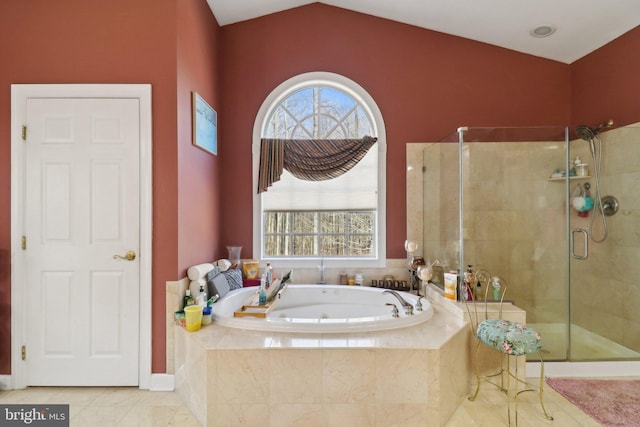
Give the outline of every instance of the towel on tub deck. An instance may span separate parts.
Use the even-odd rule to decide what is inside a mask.
[[[217,294],[221,298],[225,295],[230,291],[230,287],[228,282],[225,276],[221,274],[219,268],[215,267],[214,269],[207,273],[206,278],[207,286],[210,297]]]
[[[195,265],[191,267],[187,270],[187,275],[190,280],[194,281],[205,278],[208,273],[214,269],[214,265],[211,263],[202,263],[204,264]]]
[[[221,273],[224,275],[229,285],[230,290],[239,289],[243,287],[242,274],[241,269],[229,269]]]

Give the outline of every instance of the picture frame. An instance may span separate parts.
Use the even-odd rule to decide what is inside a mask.
[[[211,154],[216,155],[218,150],[217,137],[217,113],[195,90],[192,94],[192,110],[193,134],[192,143],[197,147]]]

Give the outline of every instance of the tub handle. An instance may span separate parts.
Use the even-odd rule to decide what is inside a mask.
[[[417,301],[415,305],[415,310],[418,311],[423,311],[423,306],[421,302],[421,299],[425,297],[422,296],[419,296]]]
[[[579,228],[575,229],[572,229],[571,249],[571,253],[573,257],[577,259],[584,260],[588,258],[588,232],[584,229]],[[577,255],[575,252],[575,233],[582,233],[584,240],[584,255]]]
[[[398,318],[399,316],[399,311],[396,305],[392,303],[386,303],[387,306],[392,306],[392,317],[394,318]]]

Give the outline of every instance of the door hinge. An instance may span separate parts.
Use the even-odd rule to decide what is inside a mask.
[[[22,250],[26,250],[27,248],[27,240],[26,236],[23,235],[21,240],[21,244]]]
[[[23,361],[26,360],[26,347],[24,344],[21,348],[21,356]]]
[[[27,127],[28,126],[24,125],[22,127],[22,137],[23,141],[26,141],[27,135]]]

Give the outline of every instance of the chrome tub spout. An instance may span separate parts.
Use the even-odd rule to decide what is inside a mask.
[[[386,290],[381,293],[385,294],[389,293],[396,297],[404,309],[406,315],[413,315],[413,309],[414,307],[408,302],[397,292],[393,290]]]

